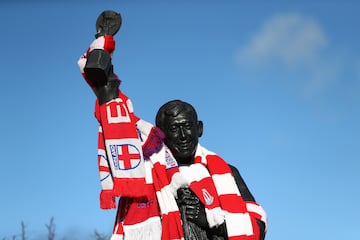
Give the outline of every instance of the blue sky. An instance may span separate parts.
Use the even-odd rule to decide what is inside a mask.
[[[137,115],[153,123],[158,108],[168,100],[181,99],[193,104],[204,123],[204,134],[200,142],[238,168],[258,202],[262,204],[269,216],[268,240],[341,239],[356,239],[359,234],[360,196],[359,184],[360,136],[360,37],[358,29],[360,4],[356,1],[229,1],[145,1],[140,0],[96,1],[2,1],[0,18],[2,54],[0,60],[2,93],[0,97],[2,113],[0,123],[3,127],[0,142],[2,173],[0,177],[1,196],[0,213],[0,239],[21,233],[21,221],[25,222],[28,239],[45,239],[46,225],[53,216],[55,220],[57,239],[92,239],[94,229],[107,235],[111,230],[115,212],[100,210],[98,200],[100,188],[96,162],[97,146],[97,124],[93,114],[95,97],[80,75],[76,62],[94,38],[96,17],[105,9],[112,9],[122,13],[123,26],[116,36],[117,46],[114,57],[115,70],[123,81],[121,88],[133,101]]]

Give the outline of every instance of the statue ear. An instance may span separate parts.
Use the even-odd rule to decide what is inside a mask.
[[[203,133],[203,122],[202,121],[198,121],[197,125],[198,131],[198,137],[201,137]]]

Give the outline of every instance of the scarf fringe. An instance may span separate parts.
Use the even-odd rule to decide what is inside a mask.
[[[102,190],[100,194],[100,208],[105,210],[108,209],[113,209],[117,207],[116,203],[116,199],[115,198],[112,190]]]
[[[162,230],[160,217],[152,217],[141,223],[132,225],[123,225],[124,231],[125,240],[161,240],[161,234]]]
[[[136,126],[139,132],[140,139],[142,142],[142,146],[143,154],[146,159],[149,159],[151,155],[160,151],[163,145],[163,139],[165,138],[165,134],[158,128],[147,122],[141,119],[137,121]]]

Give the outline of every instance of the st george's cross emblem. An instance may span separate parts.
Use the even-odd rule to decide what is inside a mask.
[[[141,162],[141,155],[139,149],[135,146],[131,144],[114,144],[110,146],[112,158],[115,168],[122,170],[128,170],[133,169],[139,166]]]

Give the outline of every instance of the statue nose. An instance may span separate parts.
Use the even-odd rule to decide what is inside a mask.
[[[185,139],[186,137],[186,130],[185,132],[184,128],[180,127],[180,137],[181,139]]]

